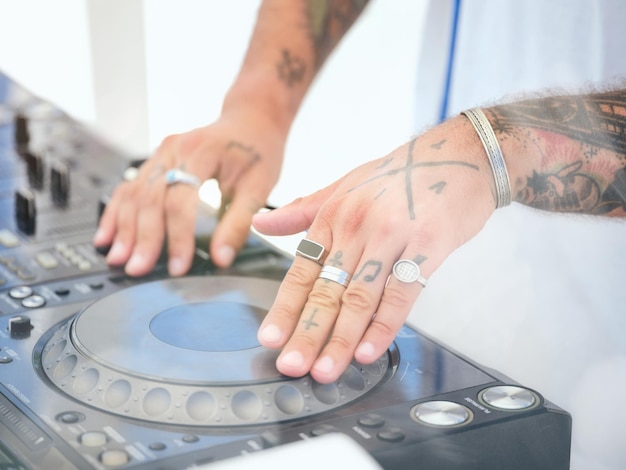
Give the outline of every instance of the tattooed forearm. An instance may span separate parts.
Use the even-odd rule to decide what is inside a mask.
[[[573,96],[560,96],[519,102],[491,108],[489,114],[494,130],[503,141],[512,138],[524,143],[524,148],[529,151],[540,151],[541,165],[533,170],[517,192],[515,199],[524,204],[544,210],[620,216],[626,215],[626,90],[618,90],[587,95]],[[512,155],[508,158],[524,157]]]
[[[361,13],[367,4],[369,0],[308,0],[307,5],[307,17],[309,21],[309,26],[315,50],[315,64],[316,70],[319,70],[327,57],[339,41]]]
[[[304,79],[306,67],[302,59],[293,56],[287,49],[283,49],[280,62],[278,63],[277,67],[279,78],[290,87],[297,83],[301,82]]]
[[[494,108],[495,112],[492,124],[496,132],[508,133],[513,127],[525,126],[559,133],[592,147],[599,147],[614,151],[622,155],[626,155],[626,94],[622,90],[583,96],[563,96],[534,100],[524,101],[514,104]]]

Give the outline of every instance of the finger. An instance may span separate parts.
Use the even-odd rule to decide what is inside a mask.
[[[408,316],[412,307],[420,293],[424,288],[421,282],[426,283],[426,278],[423,273],[433,265],[433,261],[420,254],[415,255],[415,250],[407,249],[402,254],[400,259],[413,261],[419,268],[419,275],[422,280],[413,280],[411,276],[405,277],[400,273],[392,272],[385,286],[379,306],[375,316],[366,331],[360,343],[355,352],[355,358],[359,363],[368,364],[374,362],[384,353],[391,344]],[[409,282],[402,282],[399,277],[404,279]]]
[[[334,328],[342,306],[342,300],[357,261],[360,256],[360,252],[351,251],[346,253],[342,250],[338,250],[329,254],[309,294],[293,333],[277,360],[277,368],[286,375],[299,376],[308,372],[324,346]],[[351,346],[347,345],[350,350],[349,358],[357,343],[356,339]]]
[[[120,266],[125,264],[129,259],[134,247],[136,229],[135,225],[137,210],[134,199],[126,199],[120,202],[116,212],[116,220],[117,222],[115,234],[111,248],[106,257],[107,263],[114,266]]]
[[[334,192],[337,184],[335,183],[304,198],[299,198],[288,204],[280,208],[267,212],[255,214],[252,220],[254,228],[261,233],[268,235],[283,235],[294,234],[306,230],[310,227],[320,208]]]
[[[197,189],[192,185],[177,184],[166,189],[165,198],[165,228],[168,239],[168,270],[171,276],[179,276],[188,272],[192,264],[195,246],[195,225],[197,209],[199,200]]]
[[[316,261],[300,256],[296,256],[291,266],[284,277],[273,304],[260,326],[258,333],[258,338],[261,344],[267,347],[276,348],[284,346],[293,332],[306,304],[307,298],[321,270],[321,265]],[[330,231],[318,231],[318,233],[310,232],[307,238],[324,247],[330,245]],[[325,247],[321,259],[321,263],[328,253]]]
[[[385,263],[382,259],[393,259],[393,254],[389,255],[378,248],[373,252],[369,253],[365,252],[341,300],[340,312],[337,318],[331,337],[311,369],[311,374],[315,380],[321,383],[330,383],[336,381],[346,369],[352,360],[356,349],[378,308],[390,267],[390,263]]]
[[[244,246],[249,236],[252,217],[264,204],[260,198],[255,197],[249,192],[244,193],[238,192],[228,206],[228,207],[211,237],[211,248],[210,246],[211,257],[215,264],[220,267],[227,267],[231,265],[237,252]]]
[[[117,187],[107,202],[98,222],[98,226],[92,240],[93,245],[97,247],[111,246],[117,229],[117,220],[120,203],[126,198],[125,194],[129,192],[127,183],[123,183]]]

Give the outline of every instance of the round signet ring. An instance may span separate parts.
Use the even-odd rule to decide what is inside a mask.
[[[197,189],[201,186],[201,180],[193,174],[187,172],[180,169],[174,168],[176,169],[170,169],[165,175],[165,179],[167,186],[171,186],[175,184],[184,184],[192,186]]]
[[[324,246],[316,242],[309,240],[305,238],[301,240],[296,250],[296,255],[309,259],[321,265],[320,261],[325,251]]]
[[[419,265],[412,260],[402,259],[394,263],[392,271],[395,278],[401,282],[408,283],[419,282],[425,288],[428,280],[422,276]]]
[[[339,284],[344,287],[347,287],[350,281],[352,276],[347,272],[340,269],[334,266],[327,265],[322,267],[318,277],[322,279],[328,280]]]

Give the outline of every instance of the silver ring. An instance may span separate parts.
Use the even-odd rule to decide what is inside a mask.
[[[309,240],[305,238],[301,240],[296,250],[296,255],[306,258],[318,263],[325,251],[324,246],[316,242]]]
[[[343,287],[347,287],[351,279],[351,274],[338,268],[334,266],[329,265],[325,265],[320,272],[318,277],[327,280],[335,282],[343,286]]]
[[[165,179],[167,186],[170,186],[179,183],[194,186],[197,190],[201,185],[201,180],[193,174],[187,172],[180,169],[171,169],[165,174]]]
[[[422,276],[419,265],[412,260],[402,259],[394,263],[392,271],[395,278],[401,282],[408,283],[419,282],[425,288],[428,280]]]

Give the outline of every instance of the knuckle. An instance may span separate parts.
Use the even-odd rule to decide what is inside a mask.
[[[396,332],[386,324],[375,318],[371,323],[369,327],[369,332],[373,333],[375,337],[382,338],[391,338],[395,337]]]
[[[366,287],[356,284],[350,284],[343,296],[342,301],[343,305],[349,309],[355,311],[366,311],[371,312],[375,310],[377,303],[372,296],[365,288]]]
[[[405,286],[391,286],[387,286],[383,295],[382,302],[393,308],[401,309],[403,311],[405,310],[407,305],[411,300],[408,295],[403,288]]]
[[[342,335],[335,334],[328,340],[327,348],[334,351],[345,352],[349,351],[352,352],[356,346],[350,340]]]
[[[338,296],[329,283],[323,282],[319,282],[309,295],[309,301],[318,306],[325,309],[331,309],[338,310],[341,303],[341,296]]]

